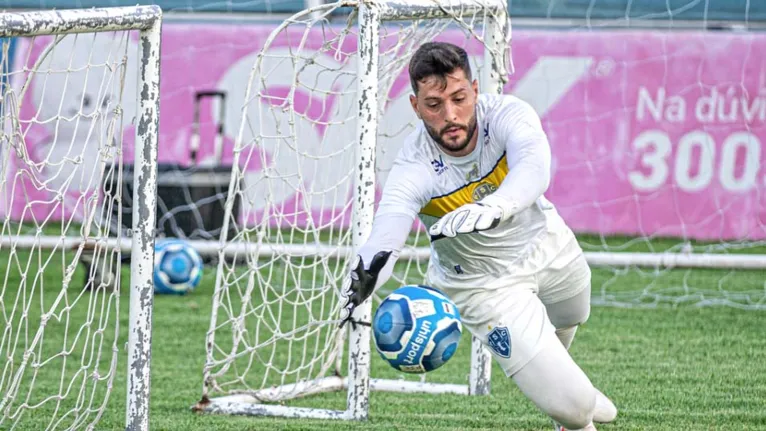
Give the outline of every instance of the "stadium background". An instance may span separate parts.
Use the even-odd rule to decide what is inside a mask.
[[[553,150],[553,181],[546,195],[579,234],[681,237],[685,240],[736,241],[766,238],[766,198],[761,168],[766,153],[760,150],[766,128],[766,93],[763,89],[763,60],[756,54],[766,49],[766,39],[759,27],[766,18],[766,5],[759,2],[733,1],[509,1],[513,25],[513,59],[515,70],[504,90],[529,101],[541,116]],[[223,164],[230,163],[233,143],[238,131],[247,78],[258,50],[277,22],[304,7],[301,1],[207,2],[202,0],[184,3],[172,1],[158,3],[167,13],[163,24],[159,162],[189,165],[196,93],[208,91],[225,91],[226,118],[220,119],[217,99],[200,100],[201,159],[212,156],[216,122],[223,121],[225,138]],[[392,130],[412,122],[407,100],[406,72],[400,73],[381,123]],[[32,1],[5,2],[6,8],[115,6],[130,2]],[[401,137],[378,142],[379,188],[385,183],[386,174],[401,143]],[[54,132],[51,125],[38,125],[27,132],[27,147],[34,155]],[[12,42],[10,68],[23,62],[26,51]],[[133,128],[127,127],[123,136],[126,156],[132,158]],[[127,119],[135,116],[135,105],[131,99],[123,104]],[[336,185],[338,179],[325,172],[314,180]],[[24,104],[28,114],[45,108],[34,100]],[[20,202],[0,211],[18,214],[24,209]],[[295,197],[286,191],[276,198],[295,205]],[[254,175],[261,167],[254,161],[244,169]],[[72,94],[71,109],[79,109],[79,95]],[[320,130],[315,136],[302,134],[301,139],[321,141]],[[297,109],[307,109],[307,101],[296,100]],[[40,44],[27,61],[33,61],[42,49]],[[126,81],[130,92],[135,80],[130,75]],[[289,88],[290,81],[269,84]],[[78,133],[57,125],[60,133]],[[134,49],[130,49],[128,62],[135,62]],[[314,214],[328,209],[326,203],[323,208],[311,208]],[[460,37],[447,31],[444,38]],[[258,208],[258,196],[249,196]],[[77,49],[91,49],[81,42]],[[345,165],[333,172],[347,172]]]

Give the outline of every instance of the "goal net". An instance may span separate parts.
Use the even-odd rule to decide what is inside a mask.
[[[530,102],[541,116],[552,147],[552,183],[545,193],[574,230],[592,268],[592,304],[630,308],[641,307],[726,306],[751,310],[766,309],[766,285],[761,275],[766,265],[766,183],[764,175],[766,124],[763,63],[752,55],[766,47],[763,31],[763,4],[707,0],[670,2],[613,2],[595,7],[557,4],[544,11],[530,4],[531,13],[560,19],[545,19],[545,31],[530,30],[536,20],[529,18],[527,29],[515,16],[514,61],[518,72],[507,90]]]
[[[484,92],[495,85],[528,101],[541,117],[553,149],[552,184],[546,193],[576,233],[593,271],[593,304],[624,307],[693,306],[720,305],[759,310],[766,306],[766,286],[760,272],[766,267],[763,166],[766,101],[763,96],[762,65],[752,54],[766,47],[761,34],[705,31],[708,2],[683,2],[681,9],[616,10],[611,17],[589,8],[583,19],[563,22],[531,19],[525,28],[514,15],[514,60],[492,61],[500,51],[510,58],[510,24],[497,39],[486,37],[494,31],[490,21],[506,22],[490,3],[438,2],[383,2],[365,14],[356,2],[341,2],[294,15],[273,31],[257,53],[228,70],[219,90],[228,92],[230,105],[238,110],[231,188],[225,217],[230,233],[221,244],[207,348],[202,402],[196,407],[207,411],[309,417],[362,417],[367,388],[371,389],[482,394],[490,388],[486,352],[465,336],[460,348],[470,350],[470,364],[452,360],[443,370],[416,377],[394,373],[381,360],[369,359],[369,329],[357,328],[347,335],[337,329],[339,287],[354,249],[367,236],[372,209],[402,141],[418,121],[411,112],[406,65],[414,49],[427,40],[447,40],[466,47]],[[372,306],[396,286],[423,281],[429,255],[428,240],[417,223],[389,282],[378,293]],[[294,402],[305,395],[347,389],[347,398],[325,394]],[[368,32],[377,32],[377,46],[360,44]],[[693,8],[695,21],[680,20]]]
[[[467,48],[483,92],[499,93],[510,72],[510,25],[503,2],[464,0],[359,3],[347,1],[313,8],[291,17],[273,31],[252,61],[247,88],[220,88],[243,106],[234,152],[233,171],[223,232],[235,231],[221,242],[210,329],[208,333],[203,397],[196,409],[217,412],[327,418],[366,418],[369,389],[486,394],[489,369],[486,353],[475,343],[472,366],[465,365],[456,379],[442,373],[442,381],[434,383],[413,379],[370,379],[370,327],[357,325],[347,334],[339,329],[339,289],[354,251],[369,234],[379,182],[384,182],[398,145],[417,123],[414,114],[388,118],[386,112],[411,112],[406,67],[413,52],[425,41],[445,39]],[[402,254],[396,276],[387,289],[399,282],[423,282],[422,246],[428,244],[416,225],[412,242]],[[347,390],[348,398],[331,403],[337,409],[296,407],[290,401],[313,393]],[[361,308],[358,321],[370,321],[370,305]],[[471,348],[470,335],[464,336],[463,348]]]
[[[153,253],[144,251],[153,249],[154,203],[153,183],[156,160],[159,94],[159,58],[160,8],[152,6],[102,9],[0,13],[2,84],[0,102],[0,328],[0,429],[92,429],[107,410],[118,371],[117,363],[128,364],[127,425],[131,429],[148,429],[148,395]],[[135,181],[137,192],[132,198],[142,212],[134,221],[131,233],[112,222],[122,216],[121,188],[113,185]],[[123,176],[123,163],[139,167],[134,178]],[[124,259],[131,257],[131,271],[121,266]],[[123,313],[129,310],[128,327],[123,327]],[[123,289],[130,291],[130,305],[123,294]]]

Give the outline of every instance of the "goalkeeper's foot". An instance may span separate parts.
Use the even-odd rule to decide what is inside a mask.
[[[554,421],[554,431],[597,431],[593,423],[591,423],[587,426],[586,427],[579,430],[570,430],[566,428]]]
[[[609,423],[615,420],[617,413],[617,409],[613,402],[597,389],[596,404],[593,417],[593,422],[598,423]]]

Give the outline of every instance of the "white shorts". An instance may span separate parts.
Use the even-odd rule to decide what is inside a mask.
[[[557,229],[550,232],[527,257],[509,267],[507,274],[487,278],[473,286],[448,285],[436,280],[428,280],[431,285],[441,290],[455,302],[460,312],[464,326],[487,346],[504,371],[509,377],[519,370],[550,342],[559,342],[547,313],[546,306],[572,298],[590,287],[591,272],[576,238],[569,229]]]

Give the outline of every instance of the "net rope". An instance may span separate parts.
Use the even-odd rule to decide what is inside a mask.
[[[750,17],[764,14],[763,6],[749,1],[729,4],[712,0],[657,3],[628,2],[624,8],[599,9],[596,0],[583,3],[583,14],[570,22],[572,31],[623,39],[625,55],[646,45],[631,41],[621,30],[629,28],[651,41],[653,51],[639,56],[608,57],[617,50],[601,54],[599,49],[576,49],[572,56],[594,53],[605,59],[595,64],[593,76],[633,77],[642,84],[637,87],[623,79],[618,96],[627,101],[619,112],[604,112],[597,97],[583,99],[582,120],[586,126],[587,143],[581,157],[557,168],[560,172],[586,163],[592,171],[613,169],[620,180],[628,179],[632,192],[606,198],[597,193],[584,202],[556,203],[562,212],[570,214],[593,207],[597,222],[614,223],[614,208],[623,207],[637,215],[633,233],[616,234],[593,228],[575,228],[581,247],[591,258],[593,273],[593,305],[632,308],[725,306],[745,310],[766,309],[766,280],[759,275],[766,262],[766,226],[762,214],[766,183],[763,174],[766,115],[754,113],[764,105],[762,67],[753,55],[763,42],[759,32],[763,25]],[[598,129],[605,126],[604,118],[623,123],[616,143],[608,148],[618,154],[612,158],[599,143]],[[647,264],[601,262],[600,256],[642,253],[668,257],[665,262],[656,259]],[[722,97],[715,103],[716,120],[700,119],[699,108],[717,92]],[[668,264],[678,259],[709,261],[702,265]],[[660,97],[676,105],[665,104],[657,114]],[[544,126],[556,129],[556,121],[546,120]],[[552,4],[547,13],[547,20],[556,15]],[[721,264],[721,257],[732,263],[740,259],[748,262]],[[727,63],[720,62],[721,52],[726,52]]]
[[[119,204],[102,196],[113,193],[108,184],[121,181],[123,118],[135,116],[135,107],[122,101],[124,93],[135,94],[137,45],[127,32],[19,38],[15,41],[15,54],[9,49],[10,39],[3,39],[1,66],[7,77],[2,86],[2,128],[0,136],[0,214],[3,223],[0,229],[0,328],[0,427],[7,429],[76,429],[93,426],[104,413],[115,379],[118,355],[123,349],[118,345],[121,271],[121,253],[117,244],[107,245],[106,238],[121,236],[122,232],[111,229],[112,219],[120,217]],[[79,246],[69,246],[74,238]]]

